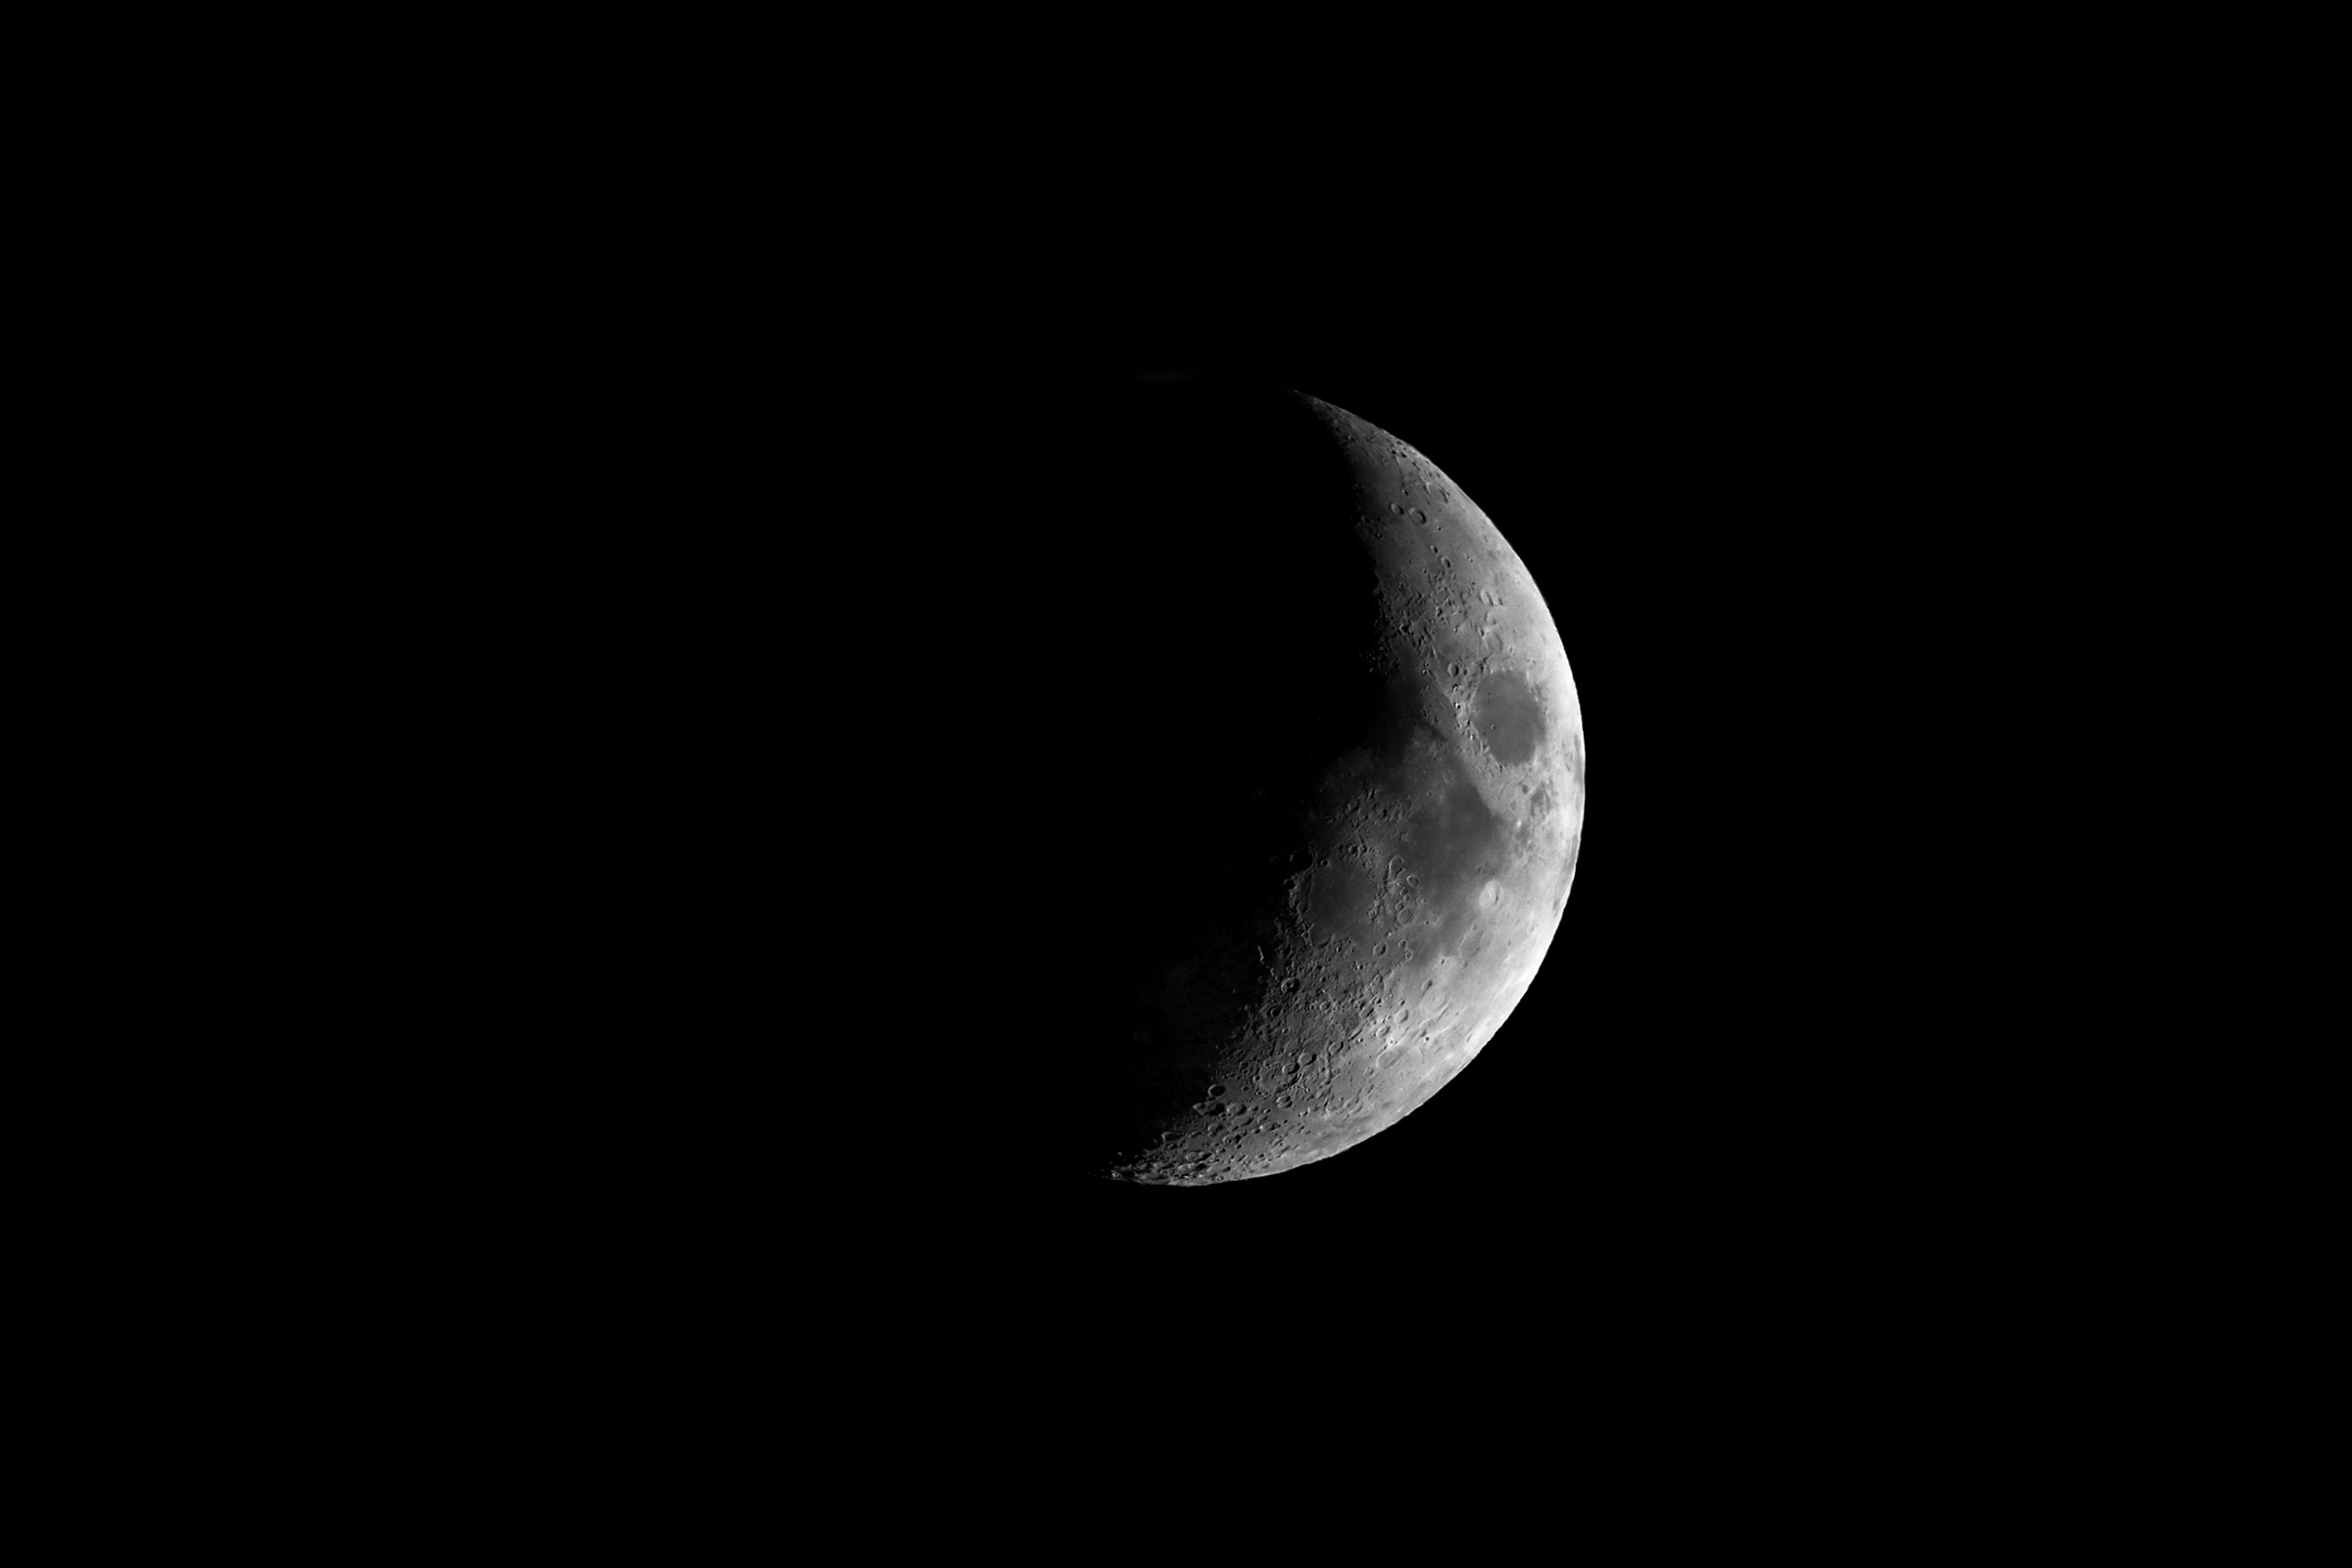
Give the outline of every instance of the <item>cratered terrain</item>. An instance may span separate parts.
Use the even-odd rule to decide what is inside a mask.
[[[1585,804],[1585,737],[1569,662],[1545,599],[1499,528],[1443,470],[1397,437],[1318,399],[1250,381],[1185,375],[1111,379],[1061,386],[1032,409],[1031,439],[1069,458],[1049,471],[1006,452],[1004,479],[1029,498],[1026,592],[1001,608],[1039,663],[1036,707],[1007,700],[989,765],[1030,773],[1039,852],[1009,858],[1031,896],[1010,902],[1001,940],[1066,982],[993,998],[994,1020],[1024,1037],[1042,1096],[1008,1082],[1006,1138],[1036,1137],[1068,1171],[1185,1187],[1274,1174],[1344,1151],[1415,1111],[1488,1047],[1529,988],[1558,929],[1578,858]],[[1050,712],[1052,768],[1024,731]]]

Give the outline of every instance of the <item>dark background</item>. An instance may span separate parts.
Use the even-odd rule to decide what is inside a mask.
[[[1524,1003],[1468,1070],[1404,1122],[1316,1166],[1209,1190],[1158,1190],[1042,1179],[1000,1157],[1012,1122],[989,1118],[1001,1185],[984,1155],[962,1166],[969,1188],[906,1205],[924,1223],[951,1213],[978,1255],[1022,1258],[1031,1270],[1152,1269],[1199,1252],[1284,1274],[1309,1257],[1341,1278],[1446,1274],[1547,1291],[1584,1270],[1676,1282],[1910,1269],[1958,1187],[1987,1171],[1944,1158],[1971,1091],[1953,1044],[1965,999],[1922,976],[1936,944],[1918,913],[1925,757],[1903,710],[1949,673],[1900,623],[1926,602],[1928,564],[1970,504],[1959,483],[1921,483],[1949,454],[1949,398],[1886,373],[1883,336],[1840,332],[1788,299],[1778,311],[1682,292],[1668,274],[1623,290],[1484,316],[1430,300],[1430,318],[1389,336],[1277,288],[1198,314],[1132,310],[1025,338],[1014,358],[1041,376],[1199,369],[1256,377],[1323,397],[1414,444],[1487,511],[1525,560],[1553,613],[1579,685],[1591,760],[1584,853],[1559,936]],[[1018,1114],[1019,1009],[1005,1019],[1004,1093]],[[1930,359],[1955,351],[1922,328],[1909,352]],[[1052,483],[1050,463],[1021,461],[1022,483]]]
[[[1154,1419],[1250,1397],[1254,1363],[1321,1380],[1316,1430],[1503,1327],[1505,1371],[1570,1414],[1586,1376],[1705,1364],[1695,1347],[1751,1340],[1747,1365],[1787,1365],[1782,1324],[1867,1339],[1916,1301],[1964,1302],[1994,1234],[2056,1253],[2099,1233],[2102,1189],[2048,1202],[2049,1148],[2091,1145],[2051,1065],[2101,1025],[2092,1000],[2038,1006],[2031,979],[2063,964],[2034,862],[1969,821],[1978,799],[2032,800],[2051,758],[2006,728],[2002,694],[2061,677],[2002,664],[2061,531],[2107,532],[2098,464],[2054,481],[2043,459],[2084,445],[2097,368],[2153,363],[2167,348],[2125,287],[2137,258],[2068,242],[2114,183],[2102,155],[2028,179],[1965,156],[1991,109],[1972,103],[1933,144],[1889,145],[1871,119],[1825,114],[1818,147],[1786,150],[1660,105],[1627,114],[1574,102],[1494,184],[1350,152],[1347,126],[1300,134],[1262,210],[1195,159],[1059,176],[1085,126],[1054,126],[1035,153],[925,149],[887,168],[794,146],[741,179],[715,157],[587,159],[573,187],[455,151],[480,210],[459,213],[432,180],[418,220],[371,199],[271,378],[302,416],[254,436],[323,558],[293,594],[322,625],[270,658],[326,671],[290,719],[324,711],[352,735],[299,775],[304,808],[327,816],[315,874],[368,918],[315,921],[328,1108],[300,1107],[325,1157],[358,1164],[427,1266],[410,1270],[337,1200],[322,1219],[398,1285],[440,1281],[461,1323],[525,1276],[516,1338],[543,1343],[607,1308],[628,1342],[771,1344],[792,1370],[888,1381],[874,1366],[1005,1369],[976,1425],[1015,1431],[1024,1355],[1121,1340],[1165,1357],[1134,1390]],[[1406,1121],[1317,1167],[1201,1192],[1057,1181],[1034,1160],[1031,1034],[1057,1024],[1070,991],[1004,781],[1067,778],[1039,719],[1054,674],[1006,649],[1060,565],[1023,551],[1022,498],[1056,481],[1056,435],[1007,416],[1024,379],[1181,368],[1255,375],[1328,399],[1418,447],[1493,516],[1545,593],[1579,682],[1592,765],[1584,852],[1559,936],[1528,998],[1468,1071]]]
[[[500,672],[458,671],[485,751],[444,785],[468,817],[464,942],[435,933],[506,997],[444,1045],[473,1143],[514,1174],[489,1234],[561,1236],[652,1269],[764,1278],[796,1257],[860,1278],[1095,1309],[1091,1293],[1214,1261],[1208,1281],[1305,1277],[1348,1292],[1404,1279],[1525,1301],[1608,1279],[1616,1313],[1740,1289],[1778,1277],[1908,1279],[1951,1241],[1955,1200],[2003,1180],[2001,1137],[1968,1125],[2004,1062],[1971,1012],[1966,955],[1999,937],[1953,914],[1994,869],[1947,852],[1925,785],[1970,764],[1970,714],[1938,709],[1976,646],[1920,634],[1969,557],[2001,550],[1984,451],[2016,407],[1973,399],[1984,353],[1958,306],[1920,307],[1905,281],[1633,243],[1546,277],[1456,269],[1391,294],[1334,292],[1279,259],[1193,279],[1164,268],[1076,291],[987,270],[889,271],[860,292],[742,304],[747,279],[683,291],[600,338],[555,330],[565,355],[430,415],[490,451],[511,491],[447,523]],[[1579,685],[1591,765],[1584,850],[1560,933],[1524,1003],[1466,1072],[1405,1121],[1317,1166],[1208,1190],[1150,1190],[1060,1177],[1038,1158],[1035,1033],[1067,1023],[1055,925],[1087,912],[1036,879],[1031,792],[1087,787],[1051,733],[1055,671],[1034,629],[1085,564],[1042,555],[1022,529],[1029,498],[1057,481],[1056,431],[1023,420],[1028,388],[1089,375],[1187,369],[1256,377],[1323,397],[1416,446],[1495,520],[1545,595]],[[1102,875],[1132,873],[1120,844],[1102,845]]]

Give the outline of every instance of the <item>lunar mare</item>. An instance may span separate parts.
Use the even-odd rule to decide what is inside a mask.
[[[1368,697],[1362,729],[1320,758],[1298,792],[1260,791],[1296,809],[1286,834],[1245,839],[1258,863],[1205,866],[1199,875],[1261,876],[1267,890],[1232,918],[1172,920],[1141,972],[1128,1041],[1106,1071],[1126,1075],[1127,1102],[1145,1107],[1097,1171],[1119,1180],[1192,1186],[1272,1174],[1335,1154],[1409,1115],[1480,1054],[1525,995],[1560,925],[1582,841],[1586,746],[1576,688],[1553,617],[1521,559],[1488,515],[1415,448],[1315,398],[1284,393],[1338,457],[1329,466],[1375,595],[1354,659]],[[1225,788],[1248,792],[1246,759]]]

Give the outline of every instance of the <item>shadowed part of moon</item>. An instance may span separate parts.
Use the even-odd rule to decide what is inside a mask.
[[[1544,737],[1541,706],[1519,672],[1505,670],[1489,674],[1481,683],[1476,700],[1475,720],[1479,732],[1496,760],[1505,764],[1522,764],[1532,758]]]

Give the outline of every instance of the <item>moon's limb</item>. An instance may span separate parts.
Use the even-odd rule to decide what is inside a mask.
[[[1200,990],[1202,966],[1226,968],[1249,1004],[1167,1056],[1164,1070],[1211,1078],[1191,1110],[1111,1174],[1132,1180],[1189,1186],[1273,1173],[1347,1149],[1415,1109],[1477,1055],[1524,996],[1560,924],[1582,838],[1585,761],[1582,714],[1564,648],[1549,611],[1523,563],[1488,516],[1416,450],[1343,411],[1303,398],[1348,458],[1360,541],[1376,564],[1381,628],[1373,652],[1387,688],[1386,711],[1376,734],[1330,764],[1304,862],[1288,880],[1283,910],[1245,939],[1232,934],[1184,960],[1191,972],[1167,976],[1170,995]]]

